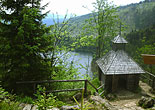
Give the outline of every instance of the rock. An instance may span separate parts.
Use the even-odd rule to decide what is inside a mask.
[[[144,96],[139,100],[138,104],[142,107],[145,108],[149,108],[153,107],[155,102],[153,98],[149,97],[144,97]]]
[[[24,108],[22,109],[25,110],[31,110],[32,105],[30,104],[26,104]]]
[[[155,106],[150,109],[155,110]]]
[[[146,97],[150,97],[146,92],[142,90],[141,93],[141,95]]]
[[[91,100],[97,105],[101,104],[103,107],[103,109],[114,110],[118,110],[118,109],[111,105],[108,101],[104,99],[99,96],[91,96],[90,99]]]
[[[39,106],[35,105],[34,105],[31,110],[38,110],[37,107]]]
[[[112,94],[108,94],[107,96],[106,94],[106,98],[109,100],[113,100],[116,99],[116,95]]]
[[[139,105],[141,106],[145,103],[146,99],[143,95],[142,97],[138,102]]]
[[[60,110],[72,110],[79,109],[78,105],[74,105],[76,106],[62,106]]]
[[[147,98],[149,99],[145,101],[144,106],[146,108],[150,108],[154,106],[154,100],[150,97],[151,98]]]
[[[53,108],[50,110],[61,110],[58,108]]]
[[[99,96],[91,96],[90,99],[98,105],[98,104],[102,104],[107,102]]]
[[[18,105],[20,106],[18,107],[21,107],[23,109],[24,108],[26,104],[22,103]]]

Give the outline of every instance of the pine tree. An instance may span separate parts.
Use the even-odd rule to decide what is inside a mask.
[[[3,82],[4,86],[5,87],[11,90],[13,90],[11,89],[17,90],[18,85],[16,85],[16,81],[38,80],[48,79],[49,78],[51,74],[50,67],[50,58],[47,56],[50,54],[50,50],[52,50],[52,45],[51,47],[52,42],[51,37],[48,33],[50,29],[44,25],[42,24],[42,20],[46,15],[48,13],[42,14],[42,12],[41,12],[45,7],[46,6],[42,7],[41,6],[40,4],[41,0],[0,0],[0,54],[0,76]]]

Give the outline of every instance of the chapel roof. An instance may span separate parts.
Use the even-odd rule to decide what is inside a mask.
[[[126,43],[124,44],[128,43],[124,38],[119,35],[115,37],[112,41],[114,43]]]
[[[102,71],[105,75],[121,74],[136,74],[145,73],[145,71],[130,57],[129,57],[125,51],[121,50],[113,51],[113,50],[109,52],[106,55],[101,58],[100,58],[96,61],[98,65]]]

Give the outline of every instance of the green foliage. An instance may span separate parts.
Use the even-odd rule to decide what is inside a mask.
[[[42,87],[38,85],[37,89],[38,87],[38,90],[36,94],[33,95],[35,95],[37,99],[34,101],[34,105],[37,105],[39,110],[45,110],[55,107],[59,107],[63,105],[64,105],[64,103],[60,101],[59,102],[56,98],[56,96],[55,96],[51,93],[47,94],[46,91],[45,86],[43,89]]]
[[[5,91],[1,86],[0,89],[0,101],[1,103],[4,99],[6,101],[9,96],[9,93]]]
[[[74,96],[73,97],[75,101],[79,108],[80,109],[76,108],[74,109],[83,110],[88,110],[92,108],[88,106],[90,106],[90,103],[88,103],[84,104],[84,88],[82,91],[81,104],[76,100]]]
[[[117,22],[119,22],[118,16],[116,12],[117,10],[117,8],[113,5],[109,4],[106,0],[96,0],[96,2],[92,4],[94,8],[94,9],[91,14],[87,15],[88,16],[89,16],[82,25],[82,29],[80,29],[79,33],[77,33],[76,39],[74,43],[73,44],[76,48],[81,49],[85,48],[86,49],[95,51],[97,57],[98,57],[102,56],[106,51],[107,53],[107,49],[110,49],[110,44],[109,42],[112,36],[116,35],[116,31],[118,30]]]
[[[123,32],[122,30],[122,33],[126,32],[126,33],[130,32],[135,29],[142,29],[146,27],[148,27],[154,24],[155,24],[155,19],[154,21],[155,15],[155,2],[153,1],[151,2],[143,2],[132,4],[127,5],[125,6],[121,6],[116,9],[118,10],[116,10],[119,17],[125,26],[125,31]],[[78,32],[83,26],[83,24],[86,24],[85,20],[88,21],[90,21],[87,19],[93,19],[92,14],[93,13],[88,14],[81,16],[76,17],[71,20],[71,24],[77,25],[76,26],[75,32],[78,33]],[[117,29],[119,26],[119,24],[117,24]],[[93,30],[91,34],[95,33],[93,32]],[[93,14],[96,15],[96,13]],[[118,23],[117,20],[116,22]],[[93,28],[92,26],[91,28]]]
[[[6,90],[5,92],[5,88],[4,90],[1,86],[0,89],[0,102],[4,101],[7,102],[14,101],[15,99],[15,95],[9,94]]]
[[[14,101],[14,95],[12,95],[10,94],[1,87],[0,88],[0,110],[21,110],[21,108],[19,106],[19,102]]]
[[[0,103],[0,110],[21,110],[20,106],[19,108],[19,103],[17,102],[8,102],[10,103],[3,101],[1,102]]]
[[[65,54],[67,50],[67,46],[66,48],[65,44],[66,43],[65,40],[69,39],[69,31],[68,33],[67,28],[68,28],[66,19],[65,17],[62,24],[60,24],[59,21],[54,21],[55,23],[54,25],[50,26],[51,29],[50,36],[52,36],[52,39],[50,39],[54,42],[52,44],[53,50],[51,50],[51,56],[50,54],[52,62],[51,63],[52,67],[56,65],[57,63],[61,63],[63,61],[58,59],[62,58],[61,57],[61,53],[64,52]],[[59,22],[57,23],[55,22]]]
[[[136,31],[137,30],[130,32],[132,33],[127,34],[127,39],[129,42],[128,46],[127,47],[127,52],[142,66],[146,71],[150,71],[149,65],[144,64],[141,54],[154,54],[155,52],[155,45],[154,41],[155,37],[155,26],[153,26],[155,25],[151,26],[145,29],[140,29],[142,30]],[[153,65],[152,71],[154,71],[155,69]]]
[[[55,73],[56,75],[51,78],[54,80],[64,80],[75,79],[79,79],[80,77],[79,78],[78,68],[75,68],[74,65],[75,65],[73,62],[73,64],[69,62],[65,61],[61,64],[57,64],[59,65],[55,66]],[[84,85],[80,83],[82,82],[72,82],[68,83],[64,82],[59,82],[57,83],[50,84],[52,85],[52,89],[57,90],[65,89],[80,88]],[[69,92],[68,94],[70,94]]]
[[[97,78],[93,78],[90,82],[96,87],[99,87],[100,86],[100,82],[98,78],[97,76]],[[88,83],[88,90],[92,91],[91,92],[91,94],[95,94],[96,90],[90,85]],[[103,91],[102,89],[100,92],[99,90],[99,93]]]
[[[16,92],[25,92],[28,94],[32,94],[31,87],[28,87],[24,89],[20,89],[16,84],[17,81],[38,80],[48,79],[51,74],[51,67],[50,63],[51,61],[49,57],[48,57],[52,48],[51,43],[52,45],[52,37],[48,34],[50,30],[50,28],[42,24],[42,19],[47,15],[40,12],[45,8],[40,6],[40,1],[42,0],[32,1],[34,2],[28,1],[14,1],[2,0],[0,4],[0,11],[1,21],[0,26],[1,30],[0,35],[0,69],[2,78],[1,79],[3,83],[3,86],[8,90]]]
[[[17,96],[16,99],[17,101],[23,103],[32,104],[33,103],[33,99],[31,97],[27,96],[23,97],[24,96]]]
[[[126,31],[130,32],[131,31],[135,29],[139,29],[137,30],[142,29],[148,27],[155,24],[155,19],[154,21],[155,13],[155,2],[141,2],[137,4],[132,4],[125,6],[120,7],[119,11],[119,15],[122,21],[127,25],[128,25],[128,27]]]
[[[41,87],[41,86],[36,87],[38,88],[38,90],[36,94],[34,94],[37,98],[34,103],[34,105],[37,105],[39,110],[46,110],[54,107],[55,105],[56,100],[55,99],[56,97],[52,95],[54,94],[49,93],[51,94],[46,94],[45,91],[46,89]]]
[[[97,28],[98,28],[102,25],[108,25],[105,27],[109,27],[111,28],[105,31],[107,31],[106,34],[103,35],[104,39],[104,40],[101,39],[103,44],[100,45],[102,46],[100,47],[105,48],[101,51],[105,51],[102,55],[111,49],[110,42],[112,38],[113,37],[119,32],[120,22],[117,18],[113,17],[110,18],[110,16],[119,16],[120,19],[122,23],[122,33],[128,33],[136,29],[136,30],[143,29],[155,24],[155,19],[154,21],[155,15],[155,2],[153,1],[151,2],[142,2],[125,6],[120,6],[119,8],[113,9],[116,8],[112,6],[112,10],[111,11],[104,10],[108,12],[103,14],[102,15],[106,14],[104,15],[105,19],[104,20],[108,23],[99,23],[101,24],[97,26],[94,20],[98,21],[97,16],[98,16],[98,12],[96,8],[95,9],[92,13],[81,16],[76,17],[72,19],[71,20],[69,23],[71,25],[75,25],[76,27],[72,36],[74,36],[75,37],[71,40],[75,41],[74,43],[74,47],[76,47],[78,51],[81,50],[87,51],[88,50],[95,53],[97,49],[97,39],[94,39],[98,36],[97,33]],[[96,5],[102,2],[104,0],[97,0],[96,4],[93,5]],[[90,41],[90,36],[94,36]],[[107,13],[108,17],[106,19],[106,15]],[[101,15],[99,18],[102,18]],[[103,5],[101,6],[105,6],[107,5]],[[104,27],[103,30],[101,31],[104,31]],[[99,11],[102,12],[102,11],[103,10]],[[103,33],[105,32],[100,32]],[[108,18],[109,16],[109,20]],[[110,25],[111,23],[111,27]],[[84,36],[84,40],[83,38]]]

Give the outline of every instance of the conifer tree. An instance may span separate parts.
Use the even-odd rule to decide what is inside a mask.
[[[51,36],[48,33],[50,29],[44,25],[42,24],[42,20],[46,15],[48,13],[42,14],[42,12],[41,12],[46,6],[41,7],[41,3],[40,5],[41,0],[0,0],[0,54],[0,77],[2,80],[4,88],[5,87],[11,90],[17,90],[18,85],[14,82],[20,81],[35,80],[40,80],[47,79],[49,78],[51,74],[50,67],[50,58],[48,57],[52,48],[51,44],[52,44]]]

